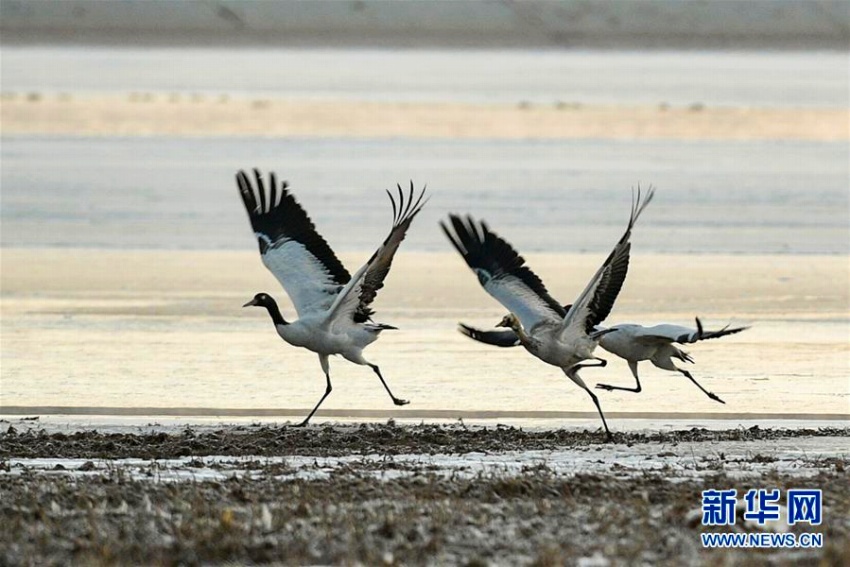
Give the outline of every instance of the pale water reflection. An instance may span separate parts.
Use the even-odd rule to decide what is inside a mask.
[[[5,251],[4,288],[2,334],[2,406],[185,408],[258,409],[260,415],[311,408],[324,389],[316,354],[288,346],[278,338],[264,312],[239,308],[246,298],[262,288],[286,299],[252,253],[219,253],[235,271],[224,275],[210,270],[219,254],[202,252],[112,253],[117,273],[98,276],[100,262],[111,263],[105,251]],[[663,321],[689,325],[694,315],[704,316],[707,325],[752,324],[753,328],[736,336],[689,346],[697,364],[690,368],[703,385],[726,400],[726,406],[711,401],[681,376],[641,364],[643,394],[599,392],[604,409],[610,413],[701,414],[848,414],[848,356],[846,292],[832,285],[843,271],[843,258],[798,257],[798,266],[784,269],[775,257],[708,257],[705,267],[692,266],[693,280],[677,282],[681,296],[668,299],[655,278],[674,278],[683,258],[650,255],[642,261],[636,257],[623,297],[609,320],[650,324]],[[481,326],[495,325],[504,311],[484,294],[461,261],[449,254],[410,254],[400,259],[377,304],[378,320],[396,324],[401,330],[387,333],[365,353],[380,366],[396,394],[412,401],[406,408],[394,408],[373,372],[335,357],[330,363],[335,389],[323,407],[330,410],[366,410],[360,417],[438,417],[485,415],[479,412],[511,412],[509,420],[545,415],[534,412],[577,412],[592,418],[593,403],[558,370],[539,362],[520,349],[492,349],[473,342],[454,331],[459,319]],[[591,255],[531,256],[530,260],[557,295],[569,293],[600,258]],[[629,384],[633,380],[625,363],[611,356],[608,368],[583,371],[586,381]],[[39,278],[39,268],[60,270],[64,277],[39,293],[30,289],[32,278]],[[718,262],[739,275],[708,280]],[[816,277],[784,281],[781,274],[804,270]],[[431,281],[418,280],[416,265],[428,270]],[[124,279],[135,272],[134,284]]]

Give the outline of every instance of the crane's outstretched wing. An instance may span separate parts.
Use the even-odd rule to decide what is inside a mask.
[[[291,299],[300,317],[313,312],[320,312],[328,309],[344,285],[350,281],[350,275],[321,235],[319,235],[307,214],[290,193],[285,180],[278,189],[276,174],[270,173],[268,195],[260,172],[254,169],[256,188],[243,170],[236,174],[238,188],[259,244],[260,253],[264,264],[279,281]]]
[[[333,324],[346,320],[361,323],[368,321],[374,313],[370,307],[389,272],[393,258],[414,219],[424,205],[425,187],[414,201],[414,188],[411,180],[409,192],[406,199],[402,188],[398,185],[398,203],[389,191],[387,191],[393,210],[393,223],[390,233],[368,261],[355,275],[337,297],[328,314],[328,323]]]
[[[590,281],[579,297],[573,304],[563,321],[564,330],[590,334],[594,332],[594,327],[602,323],[609,314],[620,292],[628,271],[631,244],[630,239],[632,230],[642,212],[654,196],[654,190],[651,186],[642,202],[639,187],[635,199],[634,195],[629,223],[626,230],[608,257]]]
[[[749,326],[732,328],[728,325],[717,331],[707,331],[703,328],[702,323],[698,317],[696,319],[696,329],[676,325],[664,324],[642,328],[639,332],[635,334],[635,340],[645,344],[650,343],[672,343],[687,344],[705,340],[714,339],[748,330]]]
[[[517,316],[525,329],[530,329],[540,322],[547,321],[556,321],[564,317],[565,312],[559,303],[549,295],[545,286],[538,276],[525,265],[525,261],[510,244],[490,230],[485,222],[477,222],[471,216],[463,217],[453,214],[449,215],[450,227],[444,222],[439,223],[445,234],[475,274],[483,288],[494,298],[511,312]]]
[[[515,332],[511,329],[505,329],[483,330],[472,327],[463,323],[459,323],[458,330],[460,333],[476,341],[481,343],[499,347],[514,347],[522,344]]]
[[[511,328],[501,329],[484,330],[473,327],[462,322],[458,322],[458,331],[462,334],[476,341],[481,343],[499,347],[514,347],[522,344],[517,335]],[[573,305],[568,304],[563,307],[564,313],[568,312]],[[594,329],[597,331],[602,329]]]

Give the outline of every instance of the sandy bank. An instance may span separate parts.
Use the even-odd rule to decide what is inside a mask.
[[[225,95],[187,95],[159,93],[90,96],[31,93],[5,93],[2,102],[2,134],[7,135],[28,135],[37,134],[103,136],[111,135],[132,136],[168,135],[173,136],[265,136],[463,138],[522,139],[676,139],[773,140],[788,139],[832,141],[850,140],[850,111],[843,109],[818,109],[637,106],[623,107],[560,105],[425,103],[392,103],[352,101],[236,98]]]
[[[2,249],[2,272],[3,312],[69,310],[76,313],[121,313],[143,315],[232,315],[233,302],[262,288],[273,293],[289,308],[278,283],[263,267],[255,251],[147,251],[64,249]],[[688,314],[710,313],[715,317],[846,317],[850,299],[847,257],[771,255],[756,256],[639,254],[632,259],[629,277],[615,309],[619,313]],[[377,301],[378,309],[422,310],[442,316],[475,312],[500,312],[499,306],[483,293],[463,262],[453,253],[403,252],[395,260],[392,272]],[[567,301],[582,288],[604,258],[604,254],[526,254],[526,259],[554,295]],[[340,254],[344,264],[355,267],[367,259],[366,252]]]

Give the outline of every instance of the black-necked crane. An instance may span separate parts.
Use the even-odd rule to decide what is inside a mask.
[[[690,380],[711,399],[721,403],[725,403],[719,396],[707,390],[697,382],[690,372],[675,365],[673,358],[693,364],[693,358],[686,352],[678,348],[674,344],[688,344],[738,333],[750,327],[736,327],[732,328],[728,325],[717,331],[706,331],[699,318],[696,318],[696,329],[670,324],[662,324],[650,327],[634,324],[618,324],[608,328],[597,326],[596,331],[613,331],[600,336],[599,347],[627,361],[636,382],[636,387],[615,386],[606,384],[597,384],[596,388],[610,391],[619,390],[637,393],[642,391],[638,371],[638,362],[648,360],[658,368],[681,373]],[[459,332],[479,342],[500,347],[515,347],[521,344],[516,333],[510,329],[484,330],[460,323]]]
[[[611,434],[597,397],[579,376],[578,370],[591,366],[605,366],[606,361],[592,354],[602,336],[612,331],[595,329],[609,314],[624,282],[628,269],[632,230],[643,210],[653,198],[654,191],[651,187],[642,201],[639,189],[633,201],[629,222],[626,230],[602,265],[568,311],[549,294],[541,279],[525,265],[525,261],[509,243],[490,230],[485,221],[477,221],[468,216],[449,215],[450,225],[441,222],[443,231],[477,277],[481,285],[491,296],[508,309],[509,313],[497,326],[510,328],[529,352],[546,363],[559,367],[574,383],[586,391],[593,401],[609,438]],[[597,363],[581,363],[590,359]]]
[[[373,311],[370,306],[388,273],[394,256],[413,220],[423,207],[424,188],[416,199],[412,182],[407,197],[399,185],[397,201],[388,190],[393,212],[393,222],[389,235],[366,263],[352,277],[314,226],[307,214],[290,193],[286,181],[278,187],[275,173],[270,173],[268,195],[260,171],[254,170],[255,188],[246,172],[240,171],[236,177],[238,188],[257,239],[263,263],[278,280],[290,298],[298,315],[297,321],[288,321],[283,317],[275,300],[267,293],[259,293],[243,307],[256,306],[267,309],[279,336],[287,343],[316,352],[326,379],[325,393],[310,413],[298,426],[306,425],[332,390],[329,368],[329,355],[340,355],[355,364],[369,366],[379,378],[394,404],[401,406],[409,402],[393,395],[378,366],[363,358],[363,349],[377,339],[382,331],[396,327],[372,321]]]

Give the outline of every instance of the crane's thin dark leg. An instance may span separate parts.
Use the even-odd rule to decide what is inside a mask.
[[[607,440],[611,441],[613,436],[609,428],[597,396],[590,390],[578,374],[579,370],[586,367],[605,366],[608,362],[602,359],[597,359],[601,363],[597,364],[587,364],[583,365],[579,364],[564,370],[568,377],[575,383],[582,388],[589,394],[595,405],[603,424],[606,434]]]
[[[676,369],[683,374],[688,378],[704,393],[711,399],[720,403],[726,404],[725,402],[715,394],[704,389],[694,378],[688,371],[680,369]]]
[[[296,427],[303,427],[307,425],[309,421],[329,394],[331,393],[332,389],[331,380],[330,382],[329,372],[325,372],[327,381],[326,390],[324,394],[316,405],[307,417],[303,421],[296,425]]]
[[[600,405],[598,398],[589,388],[585,387],[585,391],[589,394],[593,401],[596,407],[606,432],[606,436],[609,441],[612,440],[613,436],[609,429],[603,412]]]
[[[592,360],[596,361],[596,363],[587,363],[579,364],[573,367],[574,368],[578,369],[592,367],[606,367],[608,363],[605,359],[594,357]],[[576,373],[576,377],[580,379]]]
[[[605,384],[597,384],[595,388],[609,391],[620,390],[629,392],[640,393],[642,390],[637,371],[637,362],[631,361],[627,361],[632,372],[636,382],[636,387],[633,388],[620,386],[616,386]]]
[[[373,364],[368,364],[378,376],[387,392],[393,401],[395,405],[400,406],[409,404],[409,401],[395,397],[388,386],[381,373],[378,366]]]

